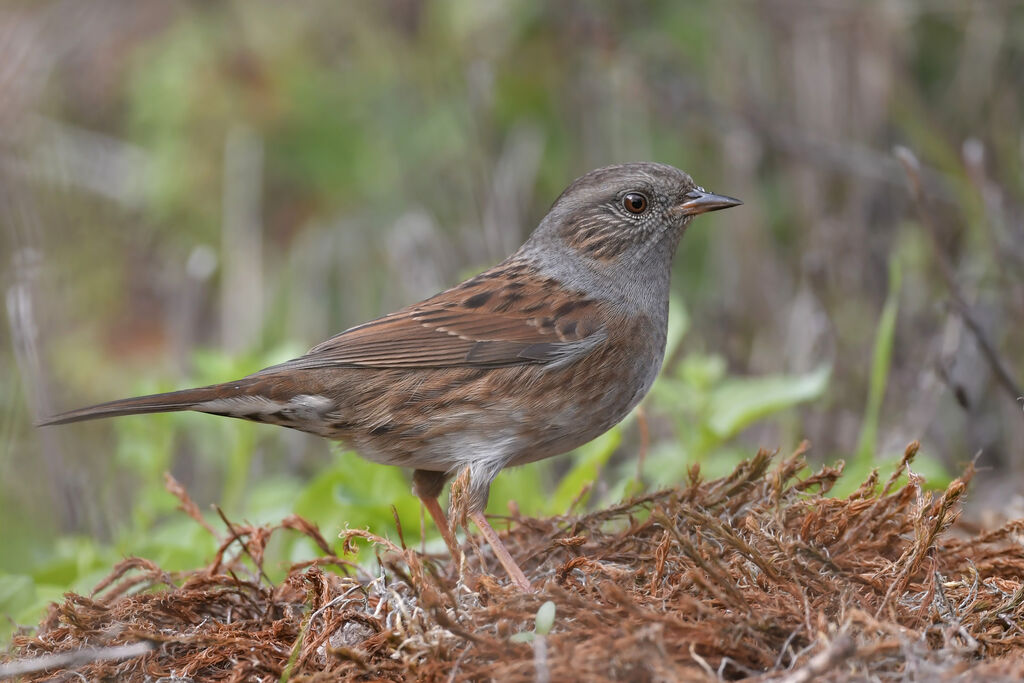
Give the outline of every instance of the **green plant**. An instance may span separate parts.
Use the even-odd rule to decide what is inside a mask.
[[[888,384],[896,333],[900,297],[903,279],[903,267],[900,254],[894,253],[889,261],[889,282],[887,296],[883,306],[875,333],[868,382],[868,391],[862,424],[854,454],[847,467],[848,475],[841,480],[832,494],[838,496],[848,495],[858,484],[866,478],[871,470],[877,468],[884,472],[894,470],[900,462],[901,454],[895,453],[878,458],[878,431],[886,388]],[[914,470],[925,477],[929,488],[945,488],[952,478],[947,468],[939,460],[920,452],[914,460]],[[902,475],[900,483],[906,478]]]
[[[514,643],[530,643],[538,636],[545,636],[549,633],[554,624],[556,613],[556,606],[554,602],[549,600],[543,603],[538,610],[535,619],[534,629],[530,631],[525,631],[514,634],[510,637],[510,641]]]
[[[831,373],[830,366],[822,366],[806,374],[745,377],[727,375],[725,360],[716,354],[695,354],[684,355],[676,364],[665,368],[653,388],[647,403],[651,413],[668,418],[675,427],[674,439],[657,444],[652,449],[646,471],[653,483],[662,486],[681,480],[691,464],[698,462],[709,476],[719,476],[731,470],[742,459],[749,456],[748,449],[737,447],[734,440],[744,429],[761,420],[778,415],[797,405],[820,397],[826,389]],[[672,328],[676,337],[670,336],[668,358],[676,357],[674,346],[680,344],[686,329],[685,314],[681,307],[673,306],[669,316],[679,321]]]

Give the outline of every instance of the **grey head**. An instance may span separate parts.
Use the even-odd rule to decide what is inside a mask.
[[[541,223],[516,256],[535,262],[547,273],[565,282],[580,282],[586,290],[602,286],[628,290],[638,294],[650,287],[664,290],[657,298],[667,298],[669,268],[679,241],[689,222],[697,215],[743,204],[739,199],[711,193],[698,186],[688,174],[670,165],[650,162],[634,162],[596,169],[576,179],[557,199]]]

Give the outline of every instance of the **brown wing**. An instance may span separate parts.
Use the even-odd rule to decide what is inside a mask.
[[[587,352],[606,337],[599,305],[581,295],[567,292],[556,281],[525,277],[521,265],[496,268],[422,302],[381,318],[350,329],[315,347],[306,355],[276,367],[272,370],[335,367],[412,368],[443,367],[496,367],[528,363],[557,363]]]

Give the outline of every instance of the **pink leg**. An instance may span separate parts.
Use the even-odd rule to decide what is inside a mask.
[[[453,532],[440,506],[436,497],[426,496],[420,496],[420,500],[430,514],[442,536],[449,550],[453,560],[458,564],[461,560],[461,551],[457,543]]]
[[[513,582],[524,592],[532,592],[532,587],[529,581],[521,569],[511,556],[495,531],[486,519],[482,512],[473,512],[468,515],[479,529]]]

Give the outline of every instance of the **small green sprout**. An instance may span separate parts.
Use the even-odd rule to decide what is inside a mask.
[[[520,643],[528,643],[533,641],[536,636],[546,636],[551,630],[554,623],[556,612],[556,607],[554,601],[546,601],[539,608],[535,618],[535,628],[531,631],[525,631],[514,634],[510,639],[511,642]]]

